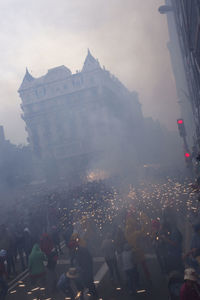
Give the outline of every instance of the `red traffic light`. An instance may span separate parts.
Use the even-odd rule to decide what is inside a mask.
[[[186,158],[189,158],[190,157],[190,153],[186,152],[185,155]]]
[[[184,124],[184,120],[182,119],[177,119],[177,123],[180,136],[184,138],[185,136],[186,138],[186,133]]]
[[[183,120],[182,119],[178,119],[177,122],[179,124],[183,124]]]

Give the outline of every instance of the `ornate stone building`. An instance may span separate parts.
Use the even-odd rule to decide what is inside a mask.
[[[139,152],[138,148],[141,141],[141,129],[143,125],[143,117],[140,104],[136,93],[132,93],[114,76],[108,71],[100,66],[98,60],[94,58],[88,49],[88,53],[81,71],[74,74],[65,66],[61,66],[50,69],[47,74],[39,78],[34,78],[27,70],[18,92],[19,92],[22,102],[21,107],[23,111],[22,117],[26,124],[26,128],[28,135],[28,140],[37,159],[47,175],[51,175],[58,178],[63,177],[72,177],[84,172],[89,168],[93,167],[98,167],[98,161],[113,161],[113,167],[120,157],[126,155],[126,151],[132,156],[135,152]],[[115,153],[116,160],[112,159]]]

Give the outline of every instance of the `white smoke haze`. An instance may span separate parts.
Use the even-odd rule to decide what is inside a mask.
[[[139,94],[145,116],[151,116],[155,119],[158,119],[170,129],[175,129],[176,124],[175,120],[179,114],[176,101],[175,85],[173,79],[168,51],[166,46],[168,35],[165,17],[159,14],[157,9],[164,2],[160,0],[143,1],[139,0],[112,0],[108,1],[104,0],[81,0],[71,1],[62,0],[58,2],[46,0],[42,1],[13,0],[0,3],[0,19],[1,31],[0,35],[1,49],[1,68],[0,91],[1,101],[0,114],[1,122],[5,127],[6,136],[16,143],[26,143],[26,134],[24,130],[24,123],[20,118],[20,101],[17,92],[25,72],[26,65],[35,78],[44,75],[49,68],[65,64],[74,72],[81,68],[88,48],[90,48],[93,55],[125,84],[131,90],[136,90]]]

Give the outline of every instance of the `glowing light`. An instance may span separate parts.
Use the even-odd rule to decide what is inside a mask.
[[[145,290],[138,290],[137,293],[145,293],[147,291]]]
[[[81,295],[81,291],[79,291],[76,296],[75,299],[78,299]]]
[[[31,290],[32,292],[40,289],[41,288],[37,287]]]
[[[182,119],[178,119],[180,120],[177,120],[178,125],[179,124],[183,124],[183,120]]]

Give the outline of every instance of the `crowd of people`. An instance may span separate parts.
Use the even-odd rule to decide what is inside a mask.
[[[66,297],[73,299],[84,299],[84,292],[92,295],[94,299],[98,299],[98,293],[94,283],[93,264],[93,256],[103,256],[108,267],[110,282],[117,283],[133,296],[142,288],[142,276],[150,290],[154,284],[145,254],[150,252],[155,253],[161,272],[167,278],[170,300],[195,300],[200,299],[200,287],[197,279],[200,274],[200,224],[197,217],[193,223],[194,234],[191,239],[191,245],[189,251],[185,251],[183,242],[185,238],[184,233],[180,230],[176,202],[174,206],[167,202],[158,201],[157,197],[151,197],[150,193],[146,197],[146,192],[136,193],[132,191],[124,199],[115,188],[111,187],[104,181],[86,183],[73,189],[58,191],[45,195],[38,194],[27,201],[21,210],[13,208],[8,214],[7,221],[1,224],[0,229],[0,299],[5,299],[8,291],[8,280],[13,278],[20,272],[28,268],[30,276],[31,285],[45,287],[48,295],[52,295],[61,292]],[[61,241],[65,243],[67,250],[64,255],[68,255],[70,260],[70,266],[64,273],[57,277],[57,261],[59,256],[63,254]]]

